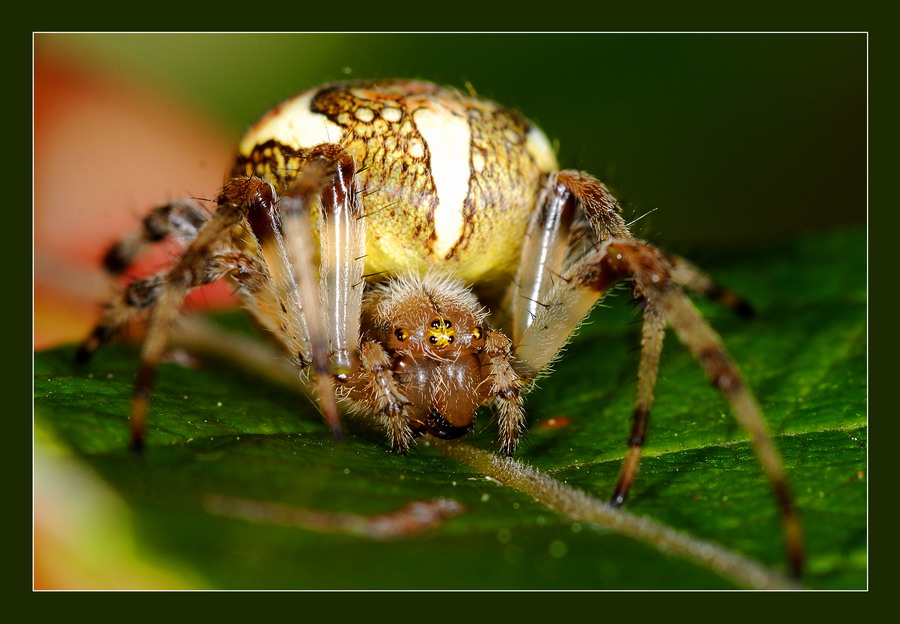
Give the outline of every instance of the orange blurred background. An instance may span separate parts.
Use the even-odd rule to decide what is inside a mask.
[[[164,201],[186,196],[211,198],[221,185],[234,147],[223,131],[191,113],[187,107],[122,76],[86,68],[55,54],[46,54],[36,44],[34,82],[34,134],[35,148],[34,181],[35,324],[34,347],[38,349],[83,339],[98,315],[99,305],[111,292],[99,263],[108,246],[136,225],[148,210]],[[163,269],[173,250],[158,250],[139,264],[138,273]],[[201,305],[221,305],[227,298],[227,291],[221,288],[194,298]]]

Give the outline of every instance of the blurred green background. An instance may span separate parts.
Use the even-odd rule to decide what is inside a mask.
[[[649,213],[636,227],[640,236],[685,253],[749,244],[866,221],[867,124],[867,35],[863,34],[155,34],[49,34],[36,36],[36,53],[58,53],[86,65],[111,69],[111,80],[137,81],[177,97],[220,125],[237,140],[243,129],[273,104],[298,91],[326,81],[369,78],[414,77],[462,87],[469,82],[478,93],[518,109],[544,128],[551,140],[558,141],[562,167],[586,169],[609,184],[619,196],[630,219]]]

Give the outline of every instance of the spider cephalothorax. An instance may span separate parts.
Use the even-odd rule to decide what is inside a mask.
[[[458,437],[470,429],[479,406],[490,403],[496,411],[500,451],[514,453],[525,422],[523,394],[556,357],[593,306],[616,282],[628,281],[641,305],[644,320],[634,420],[628,454],[611,500],[622,505],[635,476],[646,432],[664,330],[670,324],[729,402],[739,422],[749,431],[762,465],[777,494],[795,572],[803,559],[799,528],[781,465],[756,402],[716,335],[681,290],[685,285],[743,311],[746,306],[685,260],[664,254],[632,236],[613,197],[602,183],[584,172],[560,170],[545,134],[522,116],[491,101],[426,82],[388,81],[334,84],[305,91],[266,114],[241,140],[236,161],[210,215],[190,199],[159,206],[149,214],[140,230],[117,243],[104,258],[108,271],[121,274],[148,245],[173,235],[187,242],[183,253],[164,273],[132,282],[109,306],[78,354],[83,360],[141,311],[150,310],[131,416],[134,447],[143,445],[149,390],[181,301],[191,289],[220,278],[230,278],[247,310],[312,384],[314,394],[334,435],[340,437],[339,401],[380,421],[396,451],[406,451],[417,436]]]
[[[459,281],[429,273],[423,277],[407,275],[387,281],[372,289],[364,302],[362,319],[363,335],[382,347],[388,355],[392,377],[397,379],[398,402],[406,404],[406,418],[413,435],[429,434],[444,438],[460,437],[472,427],[477,407],[491,399],[490,385],[496,374],[485,350],[486,338],[484,323],[487,314],[478,301]],[[374,390],[359,377],[366,377],[362,372],[346,381],[353,388],[351,399]],[[405,448],[408,440],[393,440],[396,447]]]

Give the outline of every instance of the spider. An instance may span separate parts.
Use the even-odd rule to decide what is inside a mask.
[[[714,332],[681,289],[690,288],[746,313],[747,306],[683,258],[667,255],[631,235],[615,198],[601,182],[585,172],[561,170],[545,134],[518,113],[476,95],[426,82],[396,81],[334,83],[302,92],[265,114],[241,139],[236,160],[210,214],[192,198],[171,202],[152,209],[138,229],[111,247],[103,260],[108,273],[120,275],[151,245],[171,237],[185,241],[182,254],[163,272],[133,281],[105,307],[102,317],[76,355],[81,362],[138,316],[148,313],[131,413],[132,446],[139,451],[144,444],[146,415],[153,379],[184,296],[192,289],[222,278],[231,280],[244,307],[311,384],[323,417],[337,440],[342,434],[339,407],[371,414],[384,429],[393,449],[403,454],[418,436],[457,438],[471,429],[479,406],[491,403],[496,413],[500,453],[513,455],[525,426],[524,395],[559,354],[593,306],[618,282],[629,282],[642,311],[643,320],[636,400],[627,454],[610,502],[622,506],[635,478],[646,434],[664,333],[669,324],[729,402],[737,420],[747,430],[779,504],[791,568],[798,576],[804,557],[799,525],[781,463],[754,397]]]

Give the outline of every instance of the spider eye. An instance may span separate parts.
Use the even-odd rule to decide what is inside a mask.
[[[429,342],[433,345],[440,347],[445,347],[453,343],[455,331],[452,322],[444,318],[436,318],[429,323],[431,329],[428,331],[429,335]]]
[[[480,327],[475,327],[472,332],[472,335],[475,340],[480,340],[482,337],[482,331]]]
[[[402,328],[397,328],[394,333],[397,339],[402,342],[406,340],[409,336],[407,332]]]

